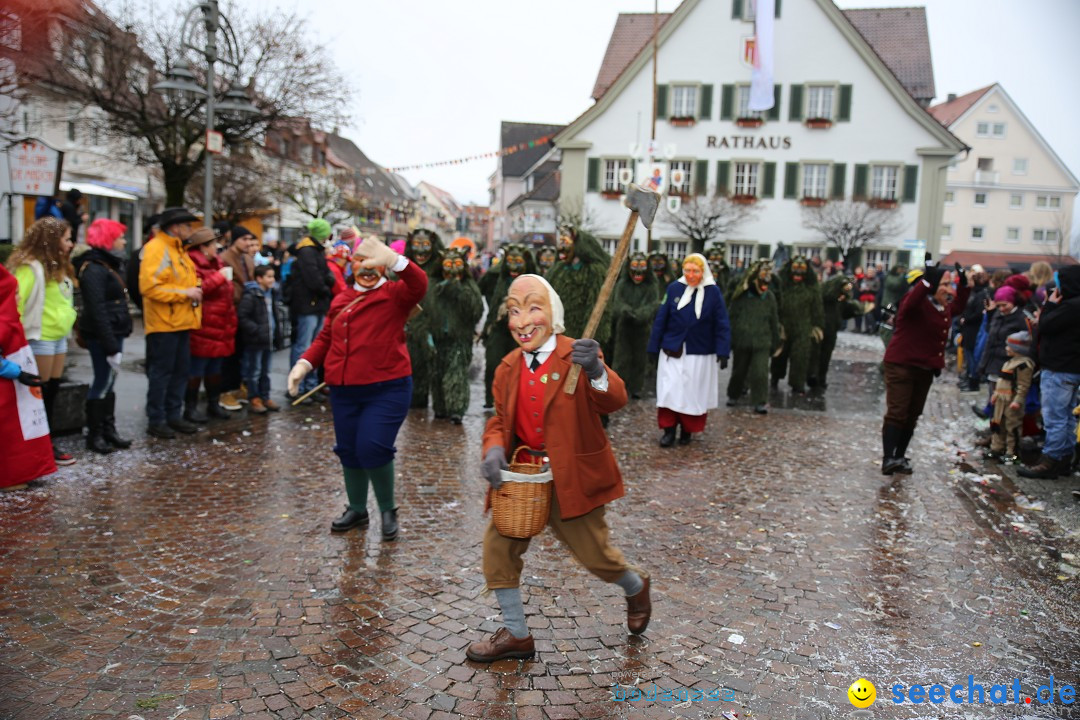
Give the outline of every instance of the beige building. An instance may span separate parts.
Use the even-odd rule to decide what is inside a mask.
[[[948,169],[941,240],[942,253],[952,253],[947,262],[980,263],[987,267],[1025,269],[1030,263],[1041,259],[1055,264],[1074,261],[1069,256],[1072,213],[1080,183],[1000,85],[994,84],[930,108],[930,112],[948,129],[972,148],[968,154],[958,156]]]

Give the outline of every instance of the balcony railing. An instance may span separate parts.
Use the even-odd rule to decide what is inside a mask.
[[[975,183],[983,185],[994,185],[998,184],[999,174],[997,171],[989,171],[977,170],[975,173]]]

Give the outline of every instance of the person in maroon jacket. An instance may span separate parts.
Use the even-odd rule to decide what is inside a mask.
[[[229,413],[219,405],[223,382],[222,370],[225,359],[234,354],[237,325],[237,314],[233,299],[232,268],[219,258],[216,244],[221,236],[216,236],[213,230],[204,227],[196,231],[188,238],[186,249],[195,266],[203,293],[202,301],[204,322],[200,328],[192,331],[190,337],[191,359],[188,384],[185,396],[184,418],[193,423],[205,423],[210,418],[229,418]],[[207,416],[197,410],[200,386],[204,381],[207,395]]]
[[[408,412],[412,395],[412,368],[405,341],[404,325],[427,290],[428,278],[423,269],[393,251],[372,235],[356,244],[352,261],[353,283],[334,298],[320,333],[288,374],[289,394],[295,396],[304,377],[313,369],[322,366],[330,391],[336,438],[335,453],[340,457],[349,501],[343,514],[331,524],[332,531],[341,532],[368,524],[367,501],[369,479],[381,513],[383,541],[395,540],[398,532],[397,511],[394,501],[394,440]],[[390,283],[384,275],[392,269],[400,281]]]
[[[910,461],[905,454],[934,378],[939,376],[944,366],[944,355],[953,316],[964,309],[970,291],[965,273],[959,264],[955,264],[955,273],[929,263],[931,257],[927,253],[927,266],[922,278],[915,283],[903,299],[895,319],[895,330],[884,355],[884,372],[886,387],[886,412],[882,428],[883,458],[881,472],[886,475],[913,473]]]

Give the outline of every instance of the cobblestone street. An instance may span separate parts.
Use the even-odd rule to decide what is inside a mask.
[[[465,646],[498,628],[494,596],[484,596],[480,560],[484,483],[479,474],[483,391],[477,380],[463,427],[413,410],[397,440],[401,538],[382,544],[377,521],[367,532],[329,533],[345,499],[329,410],[318,405],[211,425],[190,441],[148,441],[135,409],[123,430],[139,434],[135,449],[102,459],[88,457],[75,436],[61,441],[81,462],[22,491],[0,497],[0,717],[13,719],[396,718],[722,717],[795,719],[849,717],[848,685],[863,676],[878,687],[872,717],[1080,717],[1075,705],[893,705],[891,686],[1011,683],[1017,677],[1030,698],[1041,684],[1080,682],[1080,587],[1075,558],[1079,537],[1069,490],[1080,487],[1080,477],[1021,488],[1048,505],[1041,514],[1016,507],[1014,480],[972,458],[971,415],[948,372],[937,382],[913,445],[914,475],[883,478],[879,471],[883,387],[877,367],[881,342],[843,333],[824,401],[773,398],[774,412],[762,418],[745,406],[715,410],[704,433],[685,449],[659,449],[653,402],[646,397],[611,417],[609,432],[627,483],[627,496],[607,509],[615,544],[652,576],[653,618],[645,636],[628,637],[621,591],[586,574],[546,531],[527,553],[523,597],[538,652],[535,660],[478,665],[465,660]],[[613,701],[613,688],[645,690],[659,688],[729,689],[731,701]],[[121,381],[142,393],[145,377],[128,372]]]

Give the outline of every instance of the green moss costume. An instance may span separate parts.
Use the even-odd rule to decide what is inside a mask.
[[[636,252],[631,255],[615,287],[612,304],[612,315],[615,328],[614,370],[625,382],[627,391],[634,397],[639,397],[644,386],[647,360],[647,346],[656,312],[660,306],[656,296],[657,277],[648,269],[648,259],[643,253]]]
[[[666,295],[667,287],[678,278],[682,274],[676,275],[672,269],[672,264],[668,256],[662,253],[653,253],[648,256],[649,267],[651,271],[657,279],[657,284],[656,288],[658,295],[658,300],[662,302],[666,299]],[[722,291],[724,286],[720,286]]]
[[[852,299],[853,278],[842,275],[836,275],[824,283],[821,290],[824,318],[823,337],[820,343],[814,343],[811,366],[811,376],[808,381],[811,386],[821,391],[827,388],[827,376],[839,329],[846,320],[862,313],[862,305]]]
[[[507,245],[503,252],[504,260],[499,264],[498,270],[494,275],[497,279],[494,291],[488,302],[488,313],[482,335],[485,348],[485,407],[493,407],[492,385],[495,371],[503,358],[517,346],[509,330],[504,304],[512,281],[518,275],[525,273],[533,274],[537,272],[531,252],[524,245]],[[524,261],[522,266],[518,267],[518,258]],[[509,264],[505,258],[510,258]]]
[[[442,275],[442,259],[444,247],[438,235],[430,230],[418,229],[410,233],[406,241],[405,255],[410,261],[415,262],[427,273],[429,280],[428,290],[421,304],[422,311],[411,319],[406,326],[406,342],[412,366],[413,391],[411,408],[427,408],[435,356],[434,345],[430,332],[430,319],[433,308],[433,296],[435,287]]]
[[[725,249],[723,243],[718,243],[711,246],[706,253],[706,258],[709,264],[714,280],[724,295],[726,300],[730,298],[733,288],[729,286],[732,284],[731,269],[725,259]]]
[[[558,254],[555,248],[549,246],[545,246],[535,251],[535,261],[538,273],[547,279],[550,275],[552,269],[558,260]]]
[[[766,281],[772,278],[772,266],[770,261],[762,260],[754,263],[733,289],[728,309],[732,330],[733,368],[727,391],[728,398],[735,400],[742,396],[749,381],[752,404],[762,406],[767,402],[769,387],[769,361],[772,354],[781,345],[778,303],[775,294],[767,285],[756,282],[764,272]]]
[[[573,245],[572,255],[564,260],[561,247],[560,260],[554,265],[546,279],[561,298],[565,311],[565,334],[571,338],[581,338],[598,297],[611,261],[610,257],[597,240],[589,233],[572,231]],[[611,333],[611,309],[605,312],[594,338],[602,344],[609,340]]]
[[[475,328],[483,313],[482,293],[470,274],[465,254],[452,250],[446,254],[443,263],[443,277],[435,283],[430,319],[430,330],[434,343],[435,355],[434,372],[432,376],[432,398],[436,418],[449,417],[458,424],[469,405],[469,380],[468,373],[471,362]]]
[[[485,301],[490,305],[499,280],[501,265],[498,258],[494,258],[488,270],[477,280],[477,284]]]
[[[821,295],[816,276],[804,256],[797,256],[786,262],[780,274],[779,303],[779,315],[783,333],[783,349],[780,355],[772,360],[771,376],[774,388],[787,373],[789,386],[796,393],[805,393],[809,370],[814,334],[823,334],[824,314]]]

